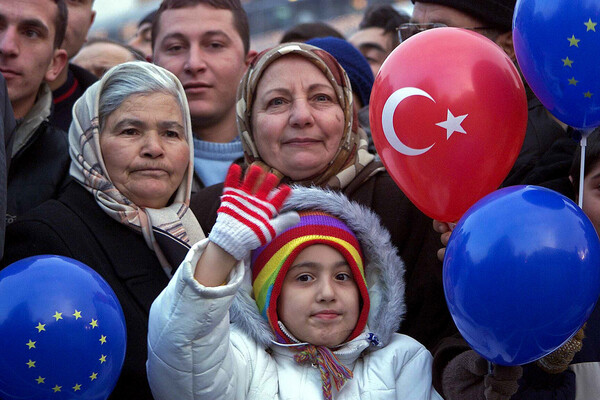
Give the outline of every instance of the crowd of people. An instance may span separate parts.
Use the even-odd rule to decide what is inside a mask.
[[[412,16],[401,14],[389,5],[370,5],[354,34],[347,38],[323,22],[296,25],[285,32],[279,45],[258,53],[251,47],[248,18],[239,0],[163,0],[158,9],[140,19],[137,34],[127,43],[86,36],[95,19],[93,0],[0,0],[0,136],[0,206],[7,217],[0,222],[0,253],[2,268],[29,256],[53,254],[76,258],[99,273],[115,291],[124,312],[127,329],[127,351],[121,374],[109,399],[503,399],[594,399],[600,392],[600,312],[597,307],[584,328],[560,348],[531,365],[490,367],[459,334],[446,305],[442,281],[443,248],[451,234],[452,224],[431,219],[414,206],[388,174],[370,137],[369,104],[374,78],[385,59],[401,41],[423,30],[443,26],[473,29],[496,43],[516,63],[511,27],[516,0],[415,0]],[[579,173],[579,151],[573,130],[552,116],[528,89],[528,121],[523,148],[503,185],[541,184],[575,200]],[[600,230],[600,198],[597,194],[600,138],[596,132],[588,138],[583,210]]]

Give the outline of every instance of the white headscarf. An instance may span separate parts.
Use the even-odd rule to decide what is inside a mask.
[[[102,210],[115,220],[141,233],[150,249],[154,251],[166,274],[170,277],[179,263],[181,254],[185,255],[185,250],[205,236],[196,218],[189,208],[193,171],[193,143],[189,110],[184,89],[175,75],[160,67],[147,62],[136,61],[118,65],[108,71],[101,80],[92,85],[75,104],[73,110],[73,119],[69,132],[70,155],[72,160],[70,171],[71,176],[91,193]],[[187,169],[182,181],[176,191],[172,203],[160,209],[139,207],[121,193],[114,185],[109,176],[104,163],[99,140],[100,136],[98,112],[100,95],[107,80],[118,74],[142,74],[146,78],[166,88],[174,88],[177,92],[182,107],[185,135],[189,148],[189,159]]]

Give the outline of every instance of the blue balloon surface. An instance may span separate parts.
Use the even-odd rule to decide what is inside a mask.
[[[0,396],[3,400],[20,399],[72,399],[103,400],[108,398],[118,379],[124,361],[126,342],[126,328],[123,312],[115,294],[105,280],[88,266],[67,257],[45,255],[27,258],[13,263],[0,272],[0,348],[2,352],[0,359]]]
[[[515,7],[513,23],[513,42],[518,63],[526,80],[533,91],[548,110],[561,121],[576,128],[588,129],[600,126],[600,64],[597,58],[600,52],[600,1],[594,0],[518,0]]]
[[[446,250],[443,275],[445,293],[450,312],[460,332],[474,350],[489,361],[502,365],[519,365],[534,361],[552,352],[574,335],[590,315],[600,294],[600,242],[591,222],[579,207],[567,198],[551,190],[534,186],[515,186],[498,190],[483,198],[468,210],[454,229]]]

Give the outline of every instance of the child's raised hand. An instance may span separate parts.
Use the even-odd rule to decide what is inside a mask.
[[[223,194],[221,198],[221,205],[217,212],[217,219],[209,236],[209,240],[217,245],[238,260],[242,259],[251,251],[271,241],[277,234],[299,222],[299,215],[295,212],[289,212],[276,216],[292,190],[286,185],[281,185],[277,187],[279,180],[274,174],[267,173],[257,166],[251,166],[248,170],[244,180],[240,182],[242,168],[234,163],[230,168],[224,184]]]

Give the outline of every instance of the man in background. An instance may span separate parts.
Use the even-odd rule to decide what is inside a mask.
[[[373,5],[367,8],[362,20],[359,25],[359,30],[349,37],[348,41],[358,49],[365,57],[371,67],[374,76],[376,76],[382,64],[387,57],[396,47],[399,43],[397,29],[401,24],[409,22],[409,15],[398,13],[391,5]]]
[[[223,182],[230,164],[243,156],[242,145],[238,135],[235,104],[238,84],[255,53],[249,49],[249,29],[247,16],[239,0],[164,0],[155,15],[152,33],[154,63],[174,73],[180,80],[185,90],[190,110],[194,140],[194,167],[195,171],[193,192],[202,187]]]
[[[64,37],[67,17],[67,10],[64,0],[0,0],[0,70],[6,81],[8,94],[17,123],[11,154],[11,162],[8,174],[6,223],[14,222],[17,216],[51,198],[56,198],[69,176],[68,172],[70,161],[66,133],[50,125],[48,121],[52,105],[52,95],[46,82],[50,82],[57,78],[67,62],[67,52],[59,47]]]
[[[76,100],[96,81],[96,77],[84,69],[70,63],[63,69],[59,75],[53,82],[49,82],[53,97],[54,107],[50,120],[51,124],[68,133],[72,117],[72,108]],[[65,0],[68,10],[68,18],[65,36],[61,46],[67,53],[68,59],[71,60],[79,51],[85,42],[90,28],[95,18],[96,12],[92,9],[94,0]]]

